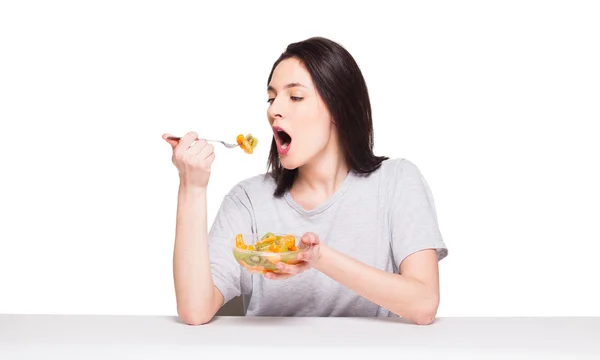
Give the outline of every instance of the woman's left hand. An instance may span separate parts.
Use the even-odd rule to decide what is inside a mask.
[[[277,271],[264,273],[265,278],[276,280],[284,280],[301,273],[311,268],[313,263],[321,257],[320,248],[320,242],[318,236],[312,232],[308,232],[302,236],[299,248],[305,248],[310,247],[308,251],[300,253],[298,256],[299,263],[295,265],[289,265],[279,261],[276,265],[278,269]]]

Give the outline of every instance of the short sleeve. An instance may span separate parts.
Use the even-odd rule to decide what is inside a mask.
[[[422,174],[415,164],[405,159],[400,159],[397,166],[392,195],[391,210],[391,244],[394,260],[394,264],[398,271],[403,260],[408,256],[416,252],[427,249],[436,249],[439,262],[449,254],[441,234],[438,224],[435,206],[432,194],[428,185]]]
[[[222,293],[225,303],[236,297],[248,292],[249,282],[250,281],[245,272],[242,272],[240,265],[236,262],[232,253],[232,248],[236,234],[241,233],[251,233],[251,214],[248,208],[231,192],[224,197],[216,216],[208,236],[210,264],[214,284],[218,290]]]

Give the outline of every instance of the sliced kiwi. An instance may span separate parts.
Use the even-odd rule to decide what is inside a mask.
[[[267,251],[269,248],[271,244],[272,243],[265,243],[261,244],[256,247],[256,251]]]
[[[259,264],[259,265],[264,266],[269,264],[270,263],[267,257],[265,256],[260,256],[260,260],[261,260]]]
[[[271,244],[272,244],[277,241],[274,235],[271,235],[270,239],[266,237],[263,237],[255,246],[257,251],[267,251]]]
[[[285,263],[289,263],[297,260],[297,254],[298,254],[295,250],[295,252],[289,254],[285,254],[281,256],[281,261]]]
[[[277,269],[276,265],[270,262],[268,262],[263,265],[263,266],[265,270],[273,271],[277,270]]]
[[[245,256],[245,254],[239,251],[235,251],[234,249],[233,253],[234,257],[239,261],[244,260]]]
[[[256,138],[250,134],[249,133],[246,139],[253,150],[256,146],[258,142],[257,138]]]
[[[287,244],[285,240],[281,240],[277,245],[278,249],[279,247],[279,252],[288,252],[288,249]]]
[[[260,241],[261,239],[261,241],[271,236],[276,236],[273,233],[269,232],[267,233],[261,237]]]
[[[254,266],[255,265],[260,265],[260,264],[262,260],[261,256],[256,255],[252,254],[247,257],[247,261],[248,265]]]

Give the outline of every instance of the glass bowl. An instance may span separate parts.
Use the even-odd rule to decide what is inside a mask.
[[[288,264],[296,264],[300,262],[298,255],[309,250],[310,246],[303,244],[301,249],[301,236],[290,234],[275,233],[269,232],[263,235],[257,234],[238,234],[233,240],[232,250],[235,260],[248,272],[254,274],[263,274],[267,272],[272,272],[277,270],[276,265],[279,261]]]

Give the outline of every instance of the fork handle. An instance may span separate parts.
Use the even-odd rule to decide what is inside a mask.
[[[181,140],[181,137],[173,136],[169,136],[168,139],[173,140]],[[214,141],[216,140],[212,140],[204,139],[207,141]],[[198,140],[200,139],[195,139]]]
[[[179,140],[177,141],[181,140],[181,137],[173,136],[168,136],[167,139],[174,140]],[[212,142],[218,142],[223,143],[223,142],[219,140],[215,140],[205,139],[204,140]],[[197,138],[196,140],[198,140]]]
[[[168,137],[167,138],[167,139],[174,140],[181,140],[181,137],[174,136],[170,136]],[[213,140],[205,139],[203,140],[214,142],[221,142],[218,140]],[[196,140],[198,140],[197,138]]]

